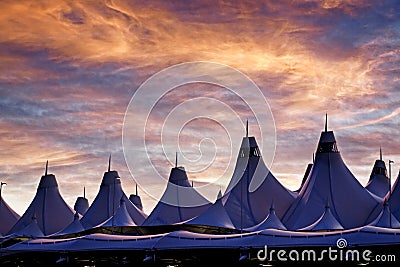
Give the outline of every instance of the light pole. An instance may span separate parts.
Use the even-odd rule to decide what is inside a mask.
[[[389,193],[388,200],[389,214],[390,228],[392,228],[392,217],[390,205],[390,199],[392,191],[391,190],[391,164],[395,163],[393,162],[395,161],[389,160]]]

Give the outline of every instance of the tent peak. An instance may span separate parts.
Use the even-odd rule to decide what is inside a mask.
[[[248,137],[249,130],[248,125],[248,118],[246,121],[246,137]]]
[[[328,115],[326,112],[325,125],[325,132],[329,131],[327,130],[328,128]]]
[[[48,160],[46,161],[45,170],[45,176],[49,175],[48,174]]]
[[[187,187],[191,187],[191,185],[189,181],[185,170],[184,167],[174,167],[176,168],[172,168],[170,173],[168,181],[174,184],[183,186]]]
[[[317,152],[339,152],[338,150],[336,140],[333,131],[327,131],[327,125],[325,128],[325,131],[321,132],[321,136],[319,141],[318,148]]]
[[[112,171],[111,170],[111,152],[109,156],[108,167],[108,172]]]
[[[176,151],[175,154],[175,165],[173,169],[179,169],[185,171],[185,168],[183,166],[179,166],[178,163],[178,151]]]

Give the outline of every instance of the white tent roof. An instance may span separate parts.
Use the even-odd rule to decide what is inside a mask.
[[[389,191],[390,188],[389,181],[387,174],[387,171],[385,163],[382,159],[382,152],[380,158],[381,159],[376,160],[372,171],[370,177],[369,181],[366,186],[366,189],[370,192],[381,198],[384,198]]]
[[[44,235],[39,226],[37,223],[37,219],[34,214],[29,224],[27,224],[24,228],[20,229],[17,231],[12,233],[9,237],[21,236],[28,237],[44,237]]]
[[[47,165],[46,167],[46,171],[44,176],[42,176],[35,196],[28,208],[22,216],[9,232],[10,234],[21,230],[30,224],[34,215],[37,219],[37,224],[44,235],[49,235],[57,232],[63,229],[73,221],[74,212],[64,200],[60,194],[56,178],[53,174],[47,174]]]
[[[266,245],[274,247],[318,246],[331,247],[335,247],[339,239],[345,239],[350,247],[381,245],[381,246],[396,245],[400,243],[400,230],[383,228],[371,226],[365,226],[365,227],[342,231],[301,232],[285,231],[273,229],[248,233],[223,235],[215,235],[195,233],[184,231],[178,231],[165,234],[138,236],[95,234],[74,238],[66,239],[55,239],[44,238],[33,240],[27,240],[13,245],[4,249],[5,252],[32,252],[36,251],[51,252],[83,251],[87,253],[91,251],[118,251],[127,250],[131,251],[160,250],[172,250],[183,249],[188,252],[190,249],[207,248],[229,248],[238,249],[243,247],[262,248]]]
[[[216,202],[210,206],[207,210],[198,216],[184,223],[189,224],[193,224],[212,226],[234,229],[235,228],[231,220],[222,203],[222,195],[219,191],[218,196]]]
[[[400,223],[397,219],[390,211],[390,209],[388,203],[385,201],[383,208],[381,212],[378,216],[374,221],[370,223],[370,225],[379,227],[388,228],[400,228]]]
[[[333,132],[325,130],[321,135],[317,151],[314,165],[311,172],[298,197],[284,216],[282,220],[288,229],[301,229],[315,222],[324,212],[326,202],[330,203],[330,210],[334,216],[345,229],[357,227],[365,225],[369,223],[376,217],[379,212],[381,204],[365,189],[353,175],[342,160],[340,153],[337,149],[336,141]]]
[[[308,226],[300,230],[310,230],[314,231],[329,230],[341,230],[345,229],[343,227],[338,221],[332,213],[329,205],[327,205],[323,214],[315,222]]]
[[[138,209],[143,211],[143,207],[141,199],[139,195],[138,196],[137,184],[136,186],[136,190],[135,194],[131,194],[129,197],[129,199]]]
[[[73,222],[70,223],[66,228],[55,234],[53,235],[60,235],[76,233],[80,232],[85,230],[83,226],[80,221],[81,215],[76,211]]]
[[[273,229],[286,230],[286,228],[281,221],[277,216],[275,210],[273,206],[273,204],[272,203],[267,216],[263,221],[256,225],[252,227],[245,229],[248,231],[256,231],[268,229]]]
[[[88,209],[89,208],[89,204],[88,199],[87,199],[84,197],[78,197],[75,203],[74,208],[75,211],[79,212],[79,214],[84,215]]]
[[[124,198],[121,198],[120,203],[120,205],[115,213],[115,215],[110,218],[104,223],[103,222],[102,226],[134,226],[136,225],[132,219],[131,218],[126,208],[126,206]]]
[[[0,235],[4,235],[7,234],[12,227],[18,220],[20,217],[5,201],[2,197],[1,195],[0,197]]]
[[[300,185],[299,189],[298,189],[294,192],[298,193],[300,192],[308,177],[312,169],[313,165],[311,162],[309,165],[308,163],[306,170],[302,179],[301,185]]]
[[[230,217],[236,228],[241,229],[248,228],[258,224],[264,220],[268,214],[268,210],[272,203],[275,203],[276,216],[281,217],[285,213],[296,197],[295,193],[288,190],[280,183],[268,169],[263,160],[256,141],[254,137],[244,137],[240,149],[233,176],[226,190],[224,197],[226,201],[224,205]]]
[[[120,179],[117,171],[112,171],[108,170],[110,171],[105,172],[101,183],[99,192],[91,205],[81,220],[82,225],[87,229],[94,227],[102,223],[106,220],[110,218],[117,210],[120,204],[121,197],[125,202],[126,208],[130,216],[136,225],[140,225],[147,216],[140,210],[131,203],[125,194],[122,188]]]
[[[190,184],[185,171],[183,167],[173,167],[171,170],[166,190],[158,203],[143,224],[144,226],[157,225],[167,225],[185,221],[195,217],[205,211],[211,205],[209,201],[196,191]]]

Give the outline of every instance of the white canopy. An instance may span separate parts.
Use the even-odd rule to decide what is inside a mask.
[[[63,229],[73,221],[74,216],[74,212],[64,200],[60,194],[56,178],[53,174],[47,174],[47,164],[46,167],[46,171],[44,176],[42,176],[35,196],[28,208],[22,216],[9,232],[10,234],[22,230],[31,223],[33,217],[37,217],[37,224],[44,235],[49,235],[57,232]]]
[[[366,186],[366,189],[370,192],[381,198],[384,198],[389,191],[390,189],[389,179],[388,179],[386,166],[384,161],[382,159],[382,150],[380,154],[380,159],[376,160],[372,171],[370,177],[369,181]]]
[[[55,234],[53,235],[60,235],[76,233],[80,232],[85,230],[83,226],[80,221],[81,215],[76,211],[73,222],[69,224],[66,228]]]
[[[388,203],[385,201],[383,208],[381,212],[378,216],[374,221],[370,223],[370,225],[379,227],[388,228],[400,228],[400,223],[395,216],[391,213]]]
[[[135,194],[131,194],[129,197],[129,199],[138,209],[143,211],[143,207],[141,199],[139,195],[138,194],[137,184],[136,186],[136,190]]]
[[[89,204],[88,199],[87,199],[84,197],[78,197],[75,203],[74,208],[75,211],[79,212],[79,214],[84,215],[88,209],[89,208]]]
[[[167,225],[182,222],[191,219],[205,211],[211,205],[209,201],[196,191],[190,184],[185,171],[183,167],[173,167],[171,170],[166,190],[158,203],[143,224],[144,226],[157,225]]]
[[[126,206],[124,198],[121,198],[120,203],[120,205],[114,215],[110,218],[104,223],[103,222],[102,226],[134,226],[136,225],[132,219],[131,218],[126,208]]]
[[[20,236],[27,237],[31,237],[35,238],[40,237],[44,237],[44,235],[37,223],[37,219],[34,214],[29,224],[27,224],[24,228],[20,229],[17,231],[8,236],[9,238],[12,237]]]
[[[2,197],[1,195],[0,197],[0,235],[4,235],[8,233],[12,227],[18,220],[20,217],[5,201]]]
[[[99,192],[91,205],[81,220],[82,224],[86,229],[94,227],[102,223],[111,217],[117,210],[120,204],[121,197],[125,202],[126,208],[130,216],[136,225],[140,225],[146,217],[146,215],[134,205],[129,201],[122,188],[120,179],[117,171],[110,171],[110,170],[106,172],[105,171],[102,181]]]
[[[207,210],[198,216],[184,223],[186,223],[186,224],[214,226],[218,227],[234,229],[235,228],[231,220],[222,203],[222,195],[220,191],[219,191],[217,199],[215,203],[210,206]]]
[[[276,214],[275,211],[273,204],[272,203],[267,216],[263,221],[256,225],[252,227],[245,229],[248,231],[256,231],[268,229],[273,229],[286,230],[286,228]]]
[[[327,231],[334,230],[341,230],[345,229],[343,227],[338,221],[332,213],[329,205],[327,205],[323,214],[315,222],[308,226],[300,230],[310,230],[314,231],[329,230]]]
[[[393,244],[398,244],[400,240],[399,230],[381,228],[368,226],[347,231],[317,232],[299,232],[285,231],[273,229],[269,229],[262,231],[242,234],[220,235],[214,235],[194,233],[182,231],[172,232],[164,236],[156,244],[155,249],[185,249],[188,251],[192,248],[233,248],[237,249],[245,247],[259,247],[264,248],[265,244],[269,247],[285,247],[308,246],[325,246],[336,247],[338,239],[342,238],[346,239],[349,245],[370,246],[376,244],[384,244],[388,245]]]
[[[315,163],[307,180],[300,192],[299,196],[286,213],[282,221],[290,229],[300,229],[310,225],[316,221],[324,212],[326,203],[330,203],[330,211],[337,220],[345,229],[357,227],[365,225],[371,222],[379,213],[381,204],[365,189],[353,175],[344,163],[338,150],[333,132],[325,130],[321,135],[316,155]]]
[[[254,137],[244,137],[241,146],[235,168],[234,173],[225,193],[224,198],[226,201],[224,205],[230,217],[236,228],[243,229],[251,227],[258,224],[264,220],[268,214],[268,210],[272,203],[274,203],[277,216],[280,218],[286,211],[295,199],[296,194],[285,188],[274,176],[268,169],[263,160],[256,141]]]
[[[305,246],[336,247],[339,239],[346,239],[348,246],[361,247],[366,247],[376,245],[387,246],[400,244],[400,233],[399,229],[391,229],[369,226],[344,231],[320,232],[298,232],[269,229],[262,231],[241,234],[215,235],[195,233],[184,231],[178,231],[165,234],[138,236],[95,234],[74,238],[66,239],[56,239],[44,238],[40,239],[23,241],[4,249],[5,252],[70,252],[84,251],[86,254],[95,251],[118,251],[129,250],[131,254],[136,251],[157,250],[183,250],[188,252],[192,249],[205,248],[226,248],[237,249],[245,247],[262,248],[268,243],[268,247],[303,247]]]

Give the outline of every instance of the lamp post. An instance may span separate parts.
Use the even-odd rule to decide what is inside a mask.
[[[393,162],[395,161],[389,160],[389,192],[388,201],[389,213],[390,229],[392,226],[392,216],[390,206],[390,200],[389,202],[391,195],[392,191],[391,190],[391,164],[395,163]]]
[[[0,208],[1,210],[2,198],[1,194],[3,185],[7,185],[7,183],[3,182],[1,182],[0,185]]]

